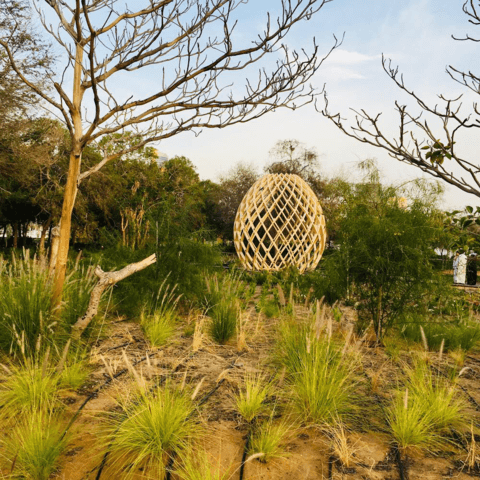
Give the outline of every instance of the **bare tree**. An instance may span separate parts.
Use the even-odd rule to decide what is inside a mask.
[[[203,128],[221,128],[255,119],[279,107],[296,108],[312,101],[317,93],[310,87],[304,87],[323,61],[314,40],[312,53],[290,51],[282,39],[297,22],[309,19],[331,0],[280,0],[281,14],[274,20],[267,16],[264,32],[245,45],[234,33],[239,21],[235,18],[237,9],[248,2],[244,0],[148,0],[129,2],[137,11],[116,0],[34,0],[44,27],[65,53],[63,71],[59,78],[49,77],[55,93],[50,95],[38,88],[21,67],[7,35],[0,39],[0,44],[17,76],[44,100],[62,119],[71,136],[71,153],[60,224],[60,239],[55,271],[54,304],[60,301],[64,282],[69,244],[72,211],[79,186],[83,180],[114,159],[152,142],[157,141],[191,130],[197,133]],[[106,135],[137,130],[143,139],[126,150],[105,144],[103,160],[90,168],[82,170],[82,152],[87,145],[100,140]],[[130,98],[120,98],[114,92],[113,80],[127,82],[130,74],[139,69],[151,73],[151,67],[156,67],[155,73],[159,88],[147,94],[139,87]],[[250,67],[263,59],[267,54],[278,59],[270,72],[263,67],[255,77],[246,80],[244,91],[236,95],[231,87],[232,75]],[[41,3],[52,9],[58,21],[55,26],[48,24]],[[336,39],[331,51],[340,43]],[[85,113],[86,106],[91,108],[90,114]]]
[[[347,135],[357,140],[386,150],[393,158],[411,165],[464,191],[480,197],[480,163],[461,157],[455,144],[459,134],[469,129],[480,128],[480,111],[476,103],[468,116],[461,113],[461,97],[450,99],[443,95],[439,95],[440,105],[430,105],[407,87],[397,67],[393,67],[391,61],[382,56],[382,64],[385,71],[393,80],[399,88],[408,94],[420,107],[420,114],[414,114],[408,111],[406,106],[395,102],[399,118],[399,135],[394,138],[384,133],[381,122],[381,113],[373,116],[363,110],[357,111],[352,109],[355,113],[354,125],[346,125],[339,113],[333,114],[328,111],[328,100],[322,113]],[[448,65],[447,72],[453,80],[463,85],[475,93],[480,95],[480,77],[475,73],[462,71]],[[476,6],[477,0],[466,0],[462,8],[469,17],[469,22],[476,26],[480,26],[480,5]],[[467,36],[461,39],[451,36],[456,40],[480,42],[480,39]],[[440,129],[434,131],[431,126],[435,119],[440,122]]]
[[[306,177],[317,174],[316,170],[319,166],[318,161],[318,154],[315,148],[307,148],[304,144],[297,140],[293,139],[278,141],[269,153],[272,160],[265,168],[266,173],[287,173],[300,175]]]

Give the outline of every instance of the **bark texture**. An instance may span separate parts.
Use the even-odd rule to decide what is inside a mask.
[[[49,270],[51,274],[54,271],[56,263],[57,257],[60,238],[60,228],[57,226],[51,230],[50,239],[50,244],[51,243],[50,247]]]

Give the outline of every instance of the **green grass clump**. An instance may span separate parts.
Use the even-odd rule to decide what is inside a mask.
[[[214,341],[220,344],[225,344],[235,335],[237,326],[237,320],[239,313],[239,309],[237,303],[223,300],[210,310],[209,314],[211,318],[210,329],[210,335]]]
[[[163,479],[165,474],[165,465],[173,454],[184,452],[193,438],[197,437],[199,428],[193,416],[195,408],[193,402],[186,392],[174,388],[168,382],[165,386],[156,388],[153,392],[141,391],[134,401],[128,401],[122,405],[122,412],[114,415],[109,427],[108,441],[116,470],[128,467],[127,478],[134,475],[140,467],[154,478]]]
[[[90,371],[86,358],[82,358],[82,356],[76,355],[71,358],[67,358],[62,369],[58,371],[59,380],[58,378],[59,388],[64,389],[75,390],[82,386],[88,378]]]
[[[164,345],[175,332],[175,321],[177,316],[176,309],[181,296],[175,294],[176,286],[172,287],[166,283],[168,276],[162,283],[155,298],[144,307],[141,316],[141,324],[148,339],[152,345],[158,347]]]
[[[236,409],[245,420],[250,423],[262,413],[265,407],[264,403],[270,395],[272,391],[272,387],[271,383],[267,382],[263,376],[259,374],[246,374],[243,385],[238,394],[234,395],[234,400]]]
[[[258,458],[260,462],[267,463],[276,458],[284,458],[288,456],[286,444],[292,435],[292,424],[285,419],[275,423],[272,417],[258,426],[255,430],[250,439],[249,451],[249,455],[264,454]]]
[[[418,363],[415,368],[407,371],[408,379],[405,390],[398,390],[390,406],[387,410],[386,417],[393,436],[400,449],[414,448],[419,449],[432,449],[440,447],[448,441],[448,435],[451,430],[460,430],[467,427],[467,418],[465,412],[465,404],[454,385],[449,384],[444,378],[433,375],[427,365],[423,363]]]
[[[67,438],[63,436],[63,432],[58,418],[51,413],[47,413],[44,409],[35,409],[30,412],[28,417],[22,418],[14,427],[7,437],[6,434],[1,441],[5,450],[7,457],[13,466],[13,473],[16,478],[22,478],[32,480],[48,480],[58,467],[60,456],[67,446]]]
[[[291,390],[290,394],[294,406],[301,419],[308,424],[320,425],[335,422],[339,418],[353,414],[356,408],[354,402],[354,391],[358,384],[355,373],[356,361],[332,341],[316,333],[311,323],[299,324],[292,322],[285,322],[280,329],[280,335],[277,348],[277,359],[288,371]]]
[[[260,309],[263,314],[268,318],[271,318],[276,317],[280,314],[279,308],[275,300],[274,299],[270,299],[262,302]]]
[[[22,257],[13,255],[9,261],[0,255],[0,348],[6,352],[21,352],[28,355],[34,352],[37,340],[40,336],[58,342],[60,338],[70,331],[70,327],[86,310],[92,288],[97,280],[93,272],[93,266],[86,269],[76,264],[70,268],[65,283],[61,311],[59,315],[51,309],[51,301],[53,289],[52,278],[45,261],[30,257],[26,250]]]
[[[169,314],[164,314],[156,313],[151,316],[146,316],[142,313],[141,320],[141,324],[147,338],[152,346],[159,347],[165,344],[173,335],[175,331],[175,317]]]
[[[33,349],[39,333],[44,335],[53,328],[51,307],[52,285],[46,266],[31,258],[25,253],[23,257],[12,255],[11,262],[0,256],[0,347],[5,351],[12,349]]]
[[[62,322],[67,327],[72,325],[77,321],[79,317],[83,316],[87,309],[91,293],[98,280],[95,274],[95,265],[91,264],[87,266],[75,264],[70,270],[66,278],[62,297],[63,301],[62,316]]]
[[[242,284],[238,276],[235,273],[229,272],[222,275],[216,273],[212,275],[207,275],[205,278],[205,287],[204,297],[202,303],[203,307],[207,310],[211,309],[225,301],[227,302],[232,301],[240,297],[240,291],[242,288]]]
[[[0,397],[1,415],[7,415],[12,416],[23,413],[28,414],[33,411],[37,411],[47,406],[53,406],[58,400],[60,387],[57,373],[48,364],[48,356],[43,363],[38,362],[28,359],[24,364],[19,366],[13,365],[1,372],[0,377]]]

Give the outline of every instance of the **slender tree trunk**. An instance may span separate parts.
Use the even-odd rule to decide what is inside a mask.
[[[52,236],[53,222],[52,222],[49,227],[48,239],[49,247],[50,248],[51,246]]]
[[[18,222],[15,222],[13,225],[13,248],[16,249],[18,248],[18,231],[19,225],[18,227]]]
[[[54,272],[56,264],[58,253],[60,228],[58,226],[51,229],[50,236],[50,250],[49,269],[50,273]]]
[[[52,306],[57,307],[60,305],[66,273],[71,230],[71,218],[78,190],[78,181],[80,173],[83,146],[82,142],[83,132],[81,114],[81,107],[84,90],[81,84],[82,79],[83,45],[77,42],[76,49],[76,54],[73,79],[73,94],[71,112],[73,123],[73,128],[72,149],[70,153],[69,167],[64,194],[60,224],[60,233],[58,251],[55,267],[55,272],[52,301]]]
[[[52,221],[52,215],[50,215],[47,221],[42,224],[42,228],[39,246],[39,253],[42,258],[45,254],[45,247],[46,233],[50,226]]]
[[[78,154],[72,153],[70,156],[70,162],[69,169],[63,202],[59,236],[58,251],[55,266],[54,288],[52,301],[52,305],[55,307],[59,305],[61,301],[63,288],[66,272],[68,257],[71,229],[71,219],[76,197],[78,190],[77,182],[80,171],[81,157],[80,151]]]

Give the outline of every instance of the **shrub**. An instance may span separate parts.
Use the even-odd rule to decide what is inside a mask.
[[[440,229],[432,212],[432,203],[427,194],[409,198],[408,208],[404,208],[397,199],[404,193],[395,187],[385,187],[379,181],[378,172],[373,165],[366,165],[369,172],[364,183],[357,184],[350,194],[346,195],[344,214],[341,220],[338,239],[339,247],[325,262],[327,272],[335,277],[330,280],[336,285],[336,291],[343,290],[342,296],[358,299],[360,308],[359,315],[362,321],[359,325],[367,325],[373,321],[378,340],[381,340],[401,312],[408,306],[409,302],[420,297],[422,293],[430,288],[430,282],[434,275],[430,260],[433,244]]]
[[[144,303],[156,295],[163,280],[168,277],[168,283],[176,286],[176,291],[187,302],[200,302],[203,298],[205,290],[203,279],[206,273],[210,272],[215,267],[221,264],[221,257],[218,248],[209,244],[189,238],[176,237],[159,245],[157,253],[159,261],[154,265],[126,278],[117,284],[114,293],[115,307],[120,314],[133,318],[140,316]],[[128,264],[139,261],[152,253],[153,248],[139,250],[135,250],[125,247],[118,247],[96,252],[90,252],[90,257],[97,263],[101,264],[104,270],[116,270]]]

